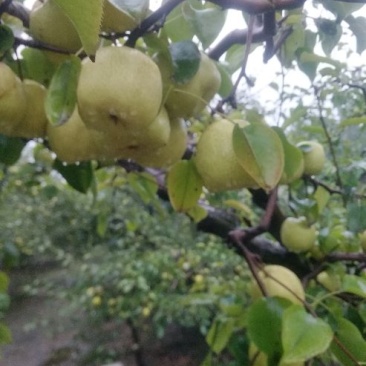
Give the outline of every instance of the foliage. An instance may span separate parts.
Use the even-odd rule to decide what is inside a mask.
[[[178,320],[186,325],[199,324],[211,349],[203,364],[207,366],[229,361],[231,365],[253,364],[284,365],[311,363],[353,365],[366,363],[365,268],[365,137],[366,71],[363,60],[366,48],[361,1],[240,1],[164,1],[157,10],[148,12],[148,1],[95,1],[91,9],[85,1],[76,6],[72,0],[51,0],[41,7],[28,13],[18,1],[0,3],[1,33],[0,116],[2,179],[1,217],[2,233],[1,261],[4,268],[17,264],[24,254],[51,254],[65,262],[76,262],[74,300],[93,318],[129,320],[138,326],[149,317],[161,333],[168,321]],[[281,227],[286,218],[299,218],[317,234],[303,251],[291,250],[299,245],[281,243]],[[272,99],[252,88],[261,70],[249,69],[259,50],[268,69],[278,68],[269,75]],[[31,97],[27,95],[24,79],[33,79],[48,89],[38,116],[34,118]],[[268,263],[284,266],[300,278],[307,297],[298,296],[289,280],[266,270]],[[218,40],[230,9],[239,10],[245,30],[237,29]],[[316,170],[305,170],[306,156],[314,146],[315,140],[324,147],[326,159],[318,157]],[[32,118],[43,123],[43,136],[35,135],[30,145],[25,144]],[[73,127],[67,137],[51,140],[50,130],[63,127]],[[194,226],[222,238],[231,251],[211,236],[199,235]],[[43,9],[47,32],[36,24]],[[263,277],[278,285],[275,295]],[[14,164],[24,150],[27,163]],[[29,159],[28,145],[33,147],[35,160]],[[20,32],[28,32],[32,38],[27,40]],[[64,40],[63,27],[70,32]],[[284,295],[290,291],[296,300]],[[22,52],[13,51],[22,44]]]

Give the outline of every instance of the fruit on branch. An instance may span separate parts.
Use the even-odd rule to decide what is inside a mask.
[[[46,116],[44,104],[47,90],[43,85],[35,81],[31,80],[24,80],[22,84],[23,88],[25,92],[26,100],[26,112],[24,117],[20,124],[17,125],[14,131],[18,137],[30,138],[45,137],[48,121]]]
[[[173,118],[179,117],[184,118],[189,118],[198,114],[203,110],[218,91],[221,83],[221,76],[214,62],[208,56],[201,52],[201,56],[199,68],[196,74],[186,84],[180,84],[172,82],[172,69],[164,63],[160,64],[160,69],[162,73],[164,84],[164,89],[167,94],[165,104],[169,114]]]
[[[152,149],[147,147],[141,146],[142,147],[129,150],[128,156],[139,164],[144,166],[158,168],[163,168],[171,166],[182,158],[187,146],[187,132],[185,124],[182,119],[172,119],[170,125],[171,130],[168,142],[163,146],[157,149]]]
[[[82,120],[76,107],[73,113],[67,122],[59,126],[53,125],[49,123],[47,127],[47,132],[48,140],[51,150],[55,152],[59,160],[68,163],[73,163],[95,159],[97,159],[103,156],[100,146],[103,139],[103,135],[93,129],[88,129]]]
[[[316,230],[314,226],[309,226],[305,217],[301,217],[297,218],[293,217],[287,217],[281,226],[280,232],[281,240],[282,244],[290,251],[299,253],[309,251],[314,246],[316,238]]]
[[[103,10],[103,17],[102,21],[101,30],[107,32],[124,32],[128,30],[131,30],[137,26],[139,22],[130,14],[118,5],[118,1],[105,0]],[[143,14],[139,14],[139,17],[145,17],[147,13],[148,8],[143,9]]]
[[[155,63],[147,56],[138,50],[126,47],[118,47],[108,46],[97,51],[95,63],[89,60],[83,63],[77,89],[78,106],[80,115],[88,127],[101,131],[106,134],[117,137],[128,142],[132,136],[139,134],[152,123],[157,116],[162,102],[162,84],[160,72]]]
[[[303,153],[304,163],[304,175],[316,175],[322,172],[325,164],[326,159],[325,152],[323,146],[319,142],[315,141],[304,141],[297,144],[297,147],[299,147]]]
[[[26,110],[26,96],[20,80],[12,70],[10,67],[3,63],[0,63],[0,133],[9,136],[16,136],[14,131],[19,123],[23,120]]]
[[[128,129],[125,134],[112,134],[107,131],[97,130],[102,134],[103,138],[101,142],[104,158],[113,159],[133,158],[136,151],[143,151],[143,155],[149,155],[155,153],[156,150],[166,145],[170,139],[171,129],[169,118],[165,108],[161,108],[159,113],[152,123],[145,128],[138,131],[129,132]]]
[[[268,357],[265,353],[258,350],[254,343],[250,343],[249,346],[248,354],[249,358],[249,364],[252,366],[268,366]],[[285,364],[281,362],[280,361],[279,366],[303,366],[305,362],[287,363]]]
[[[44,2],[37,1],[34,5],[30,13],[29,26],[30,33],[34,39],[62,50],[74,53],[78,51],[82,46],[81,41],[75,27],[54,0],[47,0]]]
[[[232,137],[235,123],[239,123],[242,126],[248,124],[245,121],[235,122],[224,119],[221,119],[214,122],[207,127],[202,134],[198,142],[194,160],[197,170],[202,178],[205,186],[209,191],[214,192],[243,188],[257,188],[258,185],[239,163],[233,148]]]
[[[279,297],[287,299],[294,303],[302,304],[305,299],[305,295],[303,287],[300,280],[296,275],[296,274],[287,268],[279,265],[267,265],[257,273],[269,297]],[[263,295],[257,282],[253,280],[251,288],[251,293],[254,299],[263,296]]]
[[[322,271],[317,275],[316,280],[325,288],[331,292],[335,292],[340,290],[341,286],[341,281],[340,276],[334,273],[330,273],[329,271]]]

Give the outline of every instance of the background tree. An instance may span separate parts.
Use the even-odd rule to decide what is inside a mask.
[[[246,262],[251,284],[242,289],[238,280],[221,294],[214,317],[207,317],[210,324],[206,339],[211,350],[202,364],[211,365],[228,353],[231,364],[275,365],[330,364],[358,365],[366,362],[365,319],[365,241],[366,219],[363,150],[365,115],[365,68],[337,59],[336,53],[346,49],[346,38],[356,41],[356,50],[347,49],[347,55],[363,55],[366,47],[364,36],[365,18],[355,13],[363,7],[363,1],[213,1],[169,0],[154,11],[149,10],[148,1],[88,1],[48,0],[27,11],[20,2],[3,0],[0,4],[1,26],[0,103],[1,161],[3,165],[3,186],[27,142],[34,149],[36,161],[43,161],[47,168],[38,174],[48,173],[51,165],[53,178],[45,182],[49,196],[58,197],[59,191],[47,185],[67,184],[93,200],[97,228],[102,237],[109,229],[108,218],[114,216],[106,202],[119,196],[104,193],[105,186],[127,185],[138,194],[153,215],[161,214],[156,197],[171,204],[173,210],[186,214],[199,230],[218,236]],[[257,46],[262,50],[265,64],[276,58],[281,66],[281,81],[270,84],[276,95],[276,102],[267,106],[262,103],[263,95],[241,95],[242,88],[250,89],[254,83],[247,70]],[[154,317],[154,298],[147,301],[142,279],[136,300],[140,305],[120,303],[121,310],[135,308],[142,315]],[[235,29],[217,42],[229,9],[242,11],[245,30]],[[124,227],[112,237],[138,231],[136,223],[123,216]],[[184,280],[202,284],[199,261]],[[90,294],[95,307],[104,302],[92,284]],[[300,72],[307,78],[305,86],[288,80]],[[137,322],[136,315],[128,311],[122,316]],[[118,285],[111,290],[111,299],[118,298]],[[152,226],[143,236],[146,240],[155,233]],[[20,181],[30,184],[35,180],[25,175]],[[101,269],[99,280],[107,282]],[[229,306],[218,306],[223,298]],[[44,191],[36,188],[35,195]],[[315,16],[309,15],[316,8]]]

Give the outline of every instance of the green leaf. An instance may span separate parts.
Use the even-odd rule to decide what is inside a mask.
[[[168,16],[164,24],[164,29],[169,37],[173,42],[177,42],[185,40],[190,40],[194,37],[194,33],[190,25],[187,21],[184,16],[183,9],[183,3],[174,9]]]
[[[201,57],[200,52],[197,47],[196,44],[191,41],[182,41],[180,42],[172,43],[169,47],[170,52],[173,65],[173,80],[178,83],[182,83],[183,84],[189,81],[197,72],[199,68]]]
[[[285,158],[281,140],[271,128],[263,124],[256,123],[243,127],[235,126],[233,132],[233,147],[239,163],[244,169],[256,182],[263,189],[268,190],[272,189],[276,186],[280,179],[283,171]]]
[[[359,232],[365,229],[366,229],[366,224],[365,220],[366,214],[366,206],[360,203],[350,203],[347,208],[347,225],[348,229],[354,232]]]
[[[109,0],[113,5],[122,11],[130,15],[140,23],[145,17],[147,13],[149,6],[149,0]]]
[[[65,179],[70,186],[76,190],[82,193],[86,193],[91,186],[94,178],[93,170],[91,162],[82,162],[78,164],[72,164],[66,165],[57,159],[56,159],[52,167],[59,172]]]
[[[337,16],[337,20],[339,21],[351,14],[351,13],[360,9],[364,6],[364,4],[350,3],[340,2],[332,0],[322,0],[320,1],[326,9],[330,11]]]
[[[25,78],[34,80],[39,82],[44,85],[48,86],[52,78],[55,71],[55,67],[46,56],[44,52],[42,51],[30,48],[26,48],[21,52],[22,58],[21,60],[22,64],[22,68]]]
[[[206,218],[208,213],[207,212],[204,208],[198,205],[197,205],[192,208],[188,209],[186,213],[188,214],[188,216],[192,218],[195,223],[197,223],[201,221],[205,218]]]
[[[279,58],[283,66],[289,68],[294,60],[295,59],[296,51],[300,48],[305,47],[305,36],[304,29],[298,25],[302,23],[298,23],[292,27],[292,31],[290,35],[286,39],[280,50]],[[302,17],[299,18],[302,19]]]
[[[11,137],[5,136],[0,134],[0,162],[6,165],[11,165],[17,162],[21,155],[21,153],[25,145],[25,141],[19,138],[15,137]]]
[[[345,366],[354,366],[355,364],[354,360],[356,360],[360,365],[366,363],[366,343],[357,327],[349,321],[343,318],[337,318],[337,326],[335,331],[335,335],[338,341],[333,341],[331,346],[331,350],[340,362]],[[348,356],[350,355],[352,356],[353,360]]]
[[[366,23],[366,18],[364,17],[358,17],[348,16],[345,20],[349,25],[350,29],[354,34],[356,38],[357,46],[357,51],[360,55],[366,48],[366,39],[365,35]],[[359,4],[355,4],[353,5],[357,5]]]
[[[79,1],[71,0],[54,0],[57,5],[61,8],[71,21],[75,27],[78,33],[85,51],[89,55],[94,55],[98,47],[99,41],[99,34],[103,11],[103,4],[104,0],[77,0]]]
[[[340,126],[344,127],[349,126],[364,124],[366,123],[366,116],[362,116],[358,117],[353,117],[345,119],[341,121]]]
[[[328,190],[321,186],[318,186],[313,196],[315,200],[317,203],[318,210],[318,214],[320,214],[324,209],[329,201],[331,195]]]
[[[191,6],[188,2],[184,2],[182,8],[185,19],[188,20],[195,34],[202,43],[204,49],[210,46],[214,40],[218,37],[225,23],[227,13],[220,8],[215,6],[211,6],[211,4],[206,4],[206,8],[198,10]]]
[[[12,31],[11,28],[5,25],[0,25],[0,54],[3,54],[12,48],[14,43],[14,36]]]
[[[303,155],[300,149],[293,145],[289,143],[282,129],[278,127],[272,127],[273,129],[279,137],[281,141],[283,147],[285,163],[284,164],[283,174],[281,178],[281,182],[288,183],[296,179],[300,178],[303,172],[304,161],[303,160]]]
[[[78,80],[81,68],[81,64],[79,58],[75,57],[72,57],[60,64],[55,73],[52,79],[46,96],[45,107],[47,117],[50,122],[55,125],[59,125],[64,123],[68,120],[75,108],[77,98],[76,93]]]
[[[316,24],[319,30],[320,39],[324,53],[329,56],[334,48],[338,43],[342,35],[342,28],[337,22],[326,19],[320,18],[316,20]]]
[[[282,337],[283,353],[282,362],[287,363],[303,362],[326,351],[329,347],[333,337],[333,333],[331,328],[326,322],[307,313],[303,307],[298,305],[293,305],[283,312],[282,326]]]
[[[127,178],[129,183],[132,187],[139,195],[145,204],[149,203],[156,198],[156,194],[158,190],[158,185],[155,178],[151,174],[144,172],[138,173],[132,172],[129,173]]]
[[[220,353],[225,347],[228,343],[231,336],[234,330],[235,324],[234,319],[223,319],[225,320],[216,319],[213,323],[206,337],[206,340],[212,351],[216,353]]]
[[[232,91],[233,85],[233,83],[230,75],[225,66],[220,63],[216,63],[217,69],[219,70],[221,77],[221,82],[220,87],[218,91],[219,95],[224,98],[228,97]]]
[[[363,298],[366,298],[366,279],[363,278],[358,276],[345,274],[347,275],[343,275],[341,290],[345,292],[351,293],[359,296]]]
[[[1,323],[0,324],[0,344],[8,344],[12,342],[12,338],[10,329],[5,325]]]
[[[169,171],[167,179],[167,188],[170,201],[174,209],[179,212],[184,212],[195,207],[202,192],[202,180],[198,173],[192,160],[183,160],[174,164]]]
[[[317,68],[320,63],[327,63],[337,68],[341,69],[341,63],[328,57],[320,56],[312,52],[310,52],[305,49],[299,49],[297,52],[297,59],[299,68],[308,76],[311,81],[313,81],[315,77]]]
[[[224,63],[229,73],[232,74],[236,71],[242,66],[244,54],[245,54],[245,46],[241,45],[235,45],[231,47],[230,47],[225,56],[225,61]],[[250,53],[254,51],[258,46],[260,44],[253,44],[250,49]]]
[[[248,309],[247,320],[247,330],[251,341],[262,351],[269,355],[281,352],[281,335],[282,325],[281,320],[285,309],[289,306],[290,302],[284,299],[274,298],[267,297],[269,298],[261,298],[253,303]],[[271,328],[270,333],[268,330],[269,323]]]

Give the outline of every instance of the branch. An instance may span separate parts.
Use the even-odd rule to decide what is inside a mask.
[[[337,159],[332,140],[325,121],[323,114],[323,110],[319,94],[319,90],[314,86],[315,93],[319,115],[319,119],[325,134],[327,142],[329,146],[330,151],[333,163],[336,169],[336,183],[342,190],[343,186],[342,180],[340,174],[340,170]]]
[[[24,27],[29,28],[29,11],[21,4],[22,3],[9,1],[5,0],[0,6],[0,14],[4,13],[5,12],[21,20]],[[4,5],[4,10],[2,8]]]
[[[207,0],[225,9],[234,9],[242,11],[252,15],[257,15],[271,11],[286,10],[294,9],[303,6],[306,0],[243,0]]]
[[[16,36],[14,38],[14,46],[17,47],[21,45],[37,49],[55,52],[62,54],[72,54],[68,51],[66,51],[39,41],[38,40],[30,39],[26,39]]]
[[[165,2],[162,6],[141,22],[139,26],[132,31],[125,45],[131,47],[135,46],[137,40],[147,32],[159,21],[165,17],[177,6],[185,0],[170,0]]]

